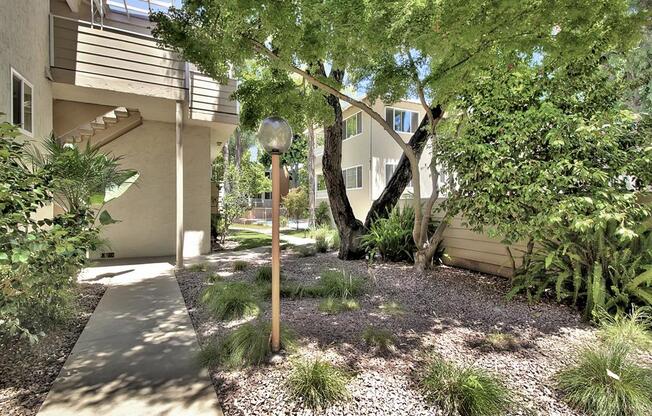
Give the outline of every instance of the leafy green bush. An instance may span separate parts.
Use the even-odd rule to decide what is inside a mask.
[[[532,298],[536,299],[553,290],[557,300],[583,308],[586,317],[590,318],[604,310],[612,314],[623,314],[628,312],[632,306],[641,306],[652,305],[652,227],[649,220],[640,226],[635,236],[624,237],[618,221],[609,221],[605,229],[592,232],[580,233],[567,229],[559,239],[541,241],[541,247],[526,262],[527,266],[519,271],[513,282],[511,296],[522,291]]]
[[[429,366],[422,382],[422,386],[426,399],[438,405],[446,415],[475,416],[492,416],[504,414],[510,406],[510,393],[501,381],[484,370],[472,367],[459,367],[440,358],[436,358]]]
[[[362,339],[369,348],[373,349],[382,354],[395,352],[396,350],[397,339],[391,331],[384,329],[377,328],[369,325],[362,333]]]
[[[364,281],[361,278],[354,276],[350,273],[328,270],[321,273],[317,286],[319,294],[324,297],[331,297],[345,299],[355,297],[362,293]]]
[[[202,294],[201,299],[209,311],[213,313],[217,319],[226,320],[238,319],[243,317],[255,315],[259,314],[259,307],[255,289],[251,285],[241,282],[219,282],[208,287]]]
[[[362,246],[368,253],[371,259],[380,256],[383,260],[396,262],[401,261],[413,261],[413,256],[416,251],[416,246],[412,234],[414,222],[414,211],[411,207],[407,206],[402,209],[397,205],[389,214],[386,218],[377,218],[372,224],[368,232],[362,236]],[[434,232],[437,224],[433,222],[430,228],[430,233]],[[437,253],[434,259],[440,259],[443,253]]]
[[[317,226],[329,226],[331,222],[330,215],[330,209],[329,205],[325,201],[321,201],[315,210],[315,221]]]
[[[600,339],[607,343],[615,344],[620,343],[627,345],[633,348],[639,348],[645,350],[652,348],[652,317],[650,314],[650,308],[645,307],[641,308],[634,308],[630,314],[616,314],[614,317],[606,313],[599,315],[598,320],[599,326],[598,335]]]
[[[298,361],[293,364],[293,368],[288,378],[287,385],[289,391],[292,397],[300,400],[308,407],[315,409],[325,408],[333,403],[347,400],[349,397],[346,387],[349,378],[346,373],[327,362],[317,359],[310,361]]]
[[[333,229],[329,226],[320,226],[320,227],[312,229],[308,232],[311,238],[315,239],[316,243],[315,245],[318,252],[323,253],[328,251],[336,247],[339,247],[339,235],[337,230]]]
[[[630,352],[628,347],[621,343],[608,343],[601,346],[588,348],[581,351],[576,363],[572,366],[563,370],[557,375],[558,387],[563,392],[565,401],[575,408],[585,413],[597,416],[636,416],[652,414],[652,370],[640,366],[634,363],[629,357]]]
[[[259,365],[265,362],[272,353],[270,344],[271,324],[264,322],[257,322],[253,323],[246,323],[242,325],[229,334],[221,343],[211,343],[201,349],[199,356],[199,360],[202,365],[210,367],[218,365],[222,365],[233,368],[237,368],[255,365]],[[282,327],[281,330],[281,343],[284,349],[291,349],[294,345],[294,334],[290,331]]]
[[[233,270],[236,271],[244,271],[249,265],[250,264],[246,261],[242,260],[236,260],[233,265]]]
[[[309,206],[308,194],[304,188],[300,187],[291,189],[283,199],[283,205],[286,209],[289,217],[295,220],[296,228],[298,231],[299,222],[307,213]]]
[[[323,312],[330,314],[337,314],[341,312],[347,311],[351,311],[360,309],[359,303],[354,299],[343,299],[328,297],[322,301],[319,305],[318,309]]]

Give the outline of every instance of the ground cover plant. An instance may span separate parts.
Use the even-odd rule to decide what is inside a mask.
[[[349,396],[346,387],[349,377],[345,372],[329,363],[320,359],[313,360],[300,360],[295,362],[287,381],[287,385],[292,397],[300,400],[306,405],[311,408],[318,409],[323,409],[336,402],[347,400]]]
[[[390,330],[379,328],[372,326],[368,326],[362,334],[362,339],[369,348],[381,354],[392,353],[396,351],[396,345],[398,341],[395,335]]]
[[[650,314],[651,309],[648,307],[641,307],[639,308],[633,308],[632,312],[628,314],[617,314],[613,316],[605,312],[598,315],[598,326],[599,324],[598,337],[604,342],[614,344],[622,343],[631,347],[646,350],[652,349],[652,317]]]
[[[438,404],[447,415],[474,416],[488,416],[505,414],[510,404],[510,393],[498,378],[484,370],[468,366],[458,366],[441,358],[435,358],[429,365],[425,376],[422,381],[422,387],[427,398]]]
[[[238,319],[259,314],[260,310],[255,288],[249,284],[242,282],[218,282],[207,287],[202,294],[202,301],[207,308],[217,319],[226,320]]]
[[[354,299],[328,297],[321,301],[318,307],[320,311],[330,314],[336,314],[347,311],[352,311],[360,309],[359,303]]]

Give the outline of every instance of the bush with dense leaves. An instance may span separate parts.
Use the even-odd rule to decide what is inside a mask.
[[[330,213],[330,208],[327,202],[321,201],[315,210],[315,225],[319,227],[324,226],[330,226],[331,222]]]
[[[553,293],[558,301],[567,302],[583,309],[586,317],[591,318],[605,310],[612,314],[623,314],[629,312],[632,306],[652,306],[652,224],[649,220],[640,224],[634,235],[624,236],[619,221],[607,221],[605,228],[590,232],[558,231],[559,238],[542,240],[540,248],[526,261],[526,266],[519,271],[513,282],[514,287],[511,293],[525,292],[530,298],[538,299],[548,292]]]

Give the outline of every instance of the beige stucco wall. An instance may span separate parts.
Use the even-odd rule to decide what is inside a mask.
[[[176,222],[175,205],[176,190],[175,183],[175,126],[171,123],[144,121],[142,125],[103,147],[107,152],[124,156],[122,166],[140,171],[140,177],[136,185],[131,187],[124,195],[108,204],[106,208],[114,218],[122,222],[106,226],[103,236],[109,240],[111,246],[103,251],[114,252],[116,257],[142,257],[174,254]],[[210,172],[210,132],[208,128],[188,126],[183,129],[184,151],[184,213],[185,237],[184,256],[194,256],[210,251],[210,211],[211,207]]]

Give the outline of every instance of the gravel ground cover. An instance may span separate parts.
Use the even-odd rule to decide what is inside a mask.
[[[282,272],[284,280],[308,283],[316,281],[321,271],[326,269],[345,270],[365,279],[365,293],[358,297],[361,309],[332,315],[318,311],[319,299],[282,299],[282,323],[298,334],[299,350],[278,363],[241,370],[211,369],[211,376],[226,415],[314,415],[438,415],[442,413],[424,401],[419,390],[419,378],[429,358],[436,354],[460,364],[479,366],[498,374],[514,393],[513,415],[572,415],[577,414],[561,402],[552,379],[555,372],[572,362],[574,348],[595,341],[595,331],[570,308],[551,303],[528,304],[524,299],[507,301],[505,297],[510,283],[505,279],[443,266],[421,276],[410,266],[399,264],[375,264],[370,266],[364,261],[340,261],[333,252],[304,258],[287,249],[282,255]],[[205,276],[216,271],[226,281],[245,281],[253,283],[257,266],[269,264],[269,252],[265,250],[213,254],[209,260],[207,272],[180,272],[177,277],[201,344],[220,339],[243,321],[221,322],[212,318],[199,302],[199,294],[209,284]],[[284,385],[294,358],[321,357],[343,368],[353,376],[348,386],[351,400],[316,412],[305,408],[290,398]],[[370,325],[391,331],[398,340],[396,352],[380,356],[365,345],[361,334]],[[478,340],[495,333],[510,333],[517,346],[504,349],[482,347]],[[236,258],[250,261],[250,267],[240,272],[233,272],[233,262]],[[269,319],[269,303],[264,301],[262,319]]]
[[[73,316],[70,320],[62,324],[41,338],[38,343],[31,345],[27,342],[19,339],[12,339],[0,340],[0,349],[2,353],[0,357],[0,415],[7,416],[19,416],[36,415],[49,390],[91,315],[105,291],[105,286],[98,284],[80,284],[77,288],[76,302]]]

